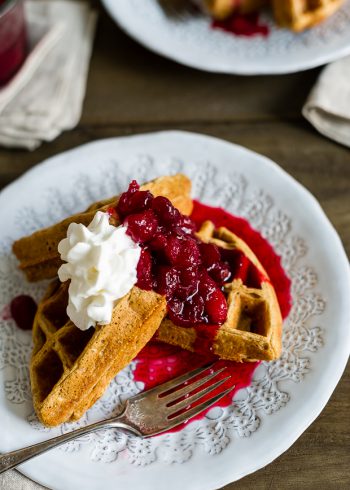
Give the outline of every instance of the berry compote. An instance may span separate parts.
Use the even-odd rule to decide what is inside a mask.
[[[143,251],[139,265],[138,286],[148,289],[155,285],[161,289],[167,289],[169,298],[176,300],[186,291],[187,283],[181,284],[176,272],[179,266],[171,263],[178,260],[181,255],[176,249],[166,253],[163,247],[174,244],[170,237],[184,236],[194,241],[199,251],[193,245],[193,255],[190,267],[182,267],[183,271],[188,270],[190,276],[192,270],[203,273],[210,284],[214,284],[217,291],[222,292],[222,283],[240,277],[245,285],[258,288],[262,281],[266,279],[241,251],[235,250],[227,251],[199,241],[194,234],[194,223],[197,231],[205,220],[211,220],[216,227],[224,226],[244,240],[256,254],[266,271],[276,290],[282,314],[285,319],[291,307],[290,282],[284,271],[279,257],[267,241],[243,219],[232,215],[220,208],[212,208],[195,200],[191,219],[183,217],[175,210],[169,214],[178,218],[178,223],[170,233],[166,232],[171,226],[163,225],[157,215],[158,226],[151,240],[141,243]],[[218,325],[203,321],[195,325],[201,345],[197,342],[195,353],[156,341],[150,341],[137,356],[133,374],[135,381],[142,383],[148,389],[210,362],[216,361],[215,368],[226,367],[221,376],[231,376],[220,388],[231,388],[231,392],[218,401],[215,406],[223,407],[231,405],[234,394],[239,390],[249,385],[259,362],[241,363],[217,360],[211,353],[211,347]],[[127,221],[127,217],[153,208],[159,199],[152,205],[153,197],[150,193],[139,191],[137,185],[134,181],[129,188],[130,192],[123,195],[118,209],[122,221]],[[131,219],[133,236],[138,239],[135,223],[140,223],[140,217]],[[160,267],[167,267],[175,270],[174,274],[157,274]],[[155,230],[153,214],[142,235],[149,230]],[[206,302],[205,314],[208,321],[210,316],[210,305]],[[167,208],[173,210],[169,201],[161,199],[160,202],[167,203]],[[207,411],[196,415],[195,419],[203,418]],[[158,267],[155,262],[158,257],[162,265]],[[171,430],[181,430],[182,425]],[[115,210],[111,210],[111,214],[115,217]],[[186,313],[186,309],[182,305],[182,312]],[[199,285],[196,289],[198,295],[200,290]]]
[[[148,290],[152,289],[166,296],[169,318],[176,324],[182,326],[193,326],[207,324],[221,325],[227,319],[227,303],[222,289],[225,282],[229,280],[232,275],[229,264],[225,259],[223,250],[214,245],[201,242],[195,234],[195,225],[190,218],[181,214],[166,197],[161,196],[155,197],[148,191],[140,191],[137,182],[133,181],[130,185],[128,191],[121,195],[116,210],[122,222],[127,228],[127,233],[141,246],[142,250],[137,270],[138,287]]]
[[[243,14],[235,12],[231,16],[226,19],[222,20],[212,20],[212,28],[216,29],[220,29],[228,33],[238,36],[251,37],[259,35],[266,38],[269,34],[269,27],[263,23],[260,22],[259,14],[255,12],[248,14]]]

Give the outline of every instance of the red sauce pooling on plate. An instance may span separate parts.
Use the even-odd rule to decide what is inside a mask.
[[[213,356],[207,355],[202,355],[184,350],[178,347],[172,346],[158,342],[149,342],[136,358],[137,362],[134,372],[134,379],[144,383],[146,390],[185,373],[214,361]],[[230,376],[232,377],[220,386],[219,391],[230,388],[230,392],[218,401],[215,406],[222,407],[229,406],[232,402],[233,395],[240,389],[249,386],[254,372],[260,362],[250,363],[239,363],[223,361],[218,360],[215,364],[215,370],[225,366],[227,368],[214,379],[217,380]],[[207,410],[192,418],[190,421],[202,419],[208,411]],[[219,390],[215,390],[206,398],[212,398]],[[183,424],[171,430],[177,431],[187,424]]]
[[[224,20],[214,20],[212,23],[212,28],[224,30],[224,31],[238,36],[251,37],[258,35],[265,37],[269,34],[269,29],[267,25],[261,24],[259,22],[259,13],[245,14],[234,13],[233,15],[228,18]]]
[[[202,222],[209,219],[218,227],[225,226],[240,237],[249,245],[257,256],[267,272],[276,291],[283,317],[287,317],[291,307],[290,281],[283,269],[280,258],[269,243],[244,219],[234,216],[220,208],[212,208],[194,200],[194,208],[191,217],[198,228]],[[211,361],[215,360],[212,356],[189,352],[179,348],[157,342],[151,342],[138,354],[134,376],[135,380],[144,383],[146,389],[150,388],[191,370],[198,366],[202,366]],[[231,392],[218,402],[215,406],[224,407],[230,405],[235,392],[242,388],[249,386],[255,370],[259,363],[239,363],[224,361],[217,361],[215,367],[227,366],[225,370],[218,378],[230,375],[231,379],[224,383],[225,388],[233,387]],[[206,352],[215,337],[218,326],[205,324],[195,327],[201,331],[201,345],[196,346],[199,351]],[[246,279],[247,267],[242,263],[241,271]],[[206,412],[200,414],[191,420],[204,418]],[[261,277],[253,277],[249,280],[260,282]],[[179,430],[184,426],[182,425],[173,430]]]

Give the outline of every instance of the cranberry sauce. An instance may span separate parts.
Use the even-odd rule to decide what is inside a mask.
[[[16,323],[19,328],[23,330],[30,330],[33,325],[33,321],[37,310],[37,306],[34,300],[31,296],[25,295],[19,295],[12,300],[9,306],[9,310],[10,316]]]
[[[196,325],[198,336],[201,340],[195,347],[196,353],[189,352],[179,348],[157,342],[151,342],[137,355],[134,376],[135,381],[144,383],[146,389],[150,388],[207,363],[215,359],[208,354],[217,330],[217,325]],[[282,267],[280,258],[275,252],[272,247],[246,220],[232,215],[220,208],[214,208],[194,201],[194,208],[191,217],[198,229],[202,222],[209,219],[217,226],[224,226],[239,236],[249,245],[257,256],[267,272],[276,290],[283,317],[287,316],[291,307],[291,299],[290,290],[291,284]],[[239,363],[224,361],[217,361],[214,367],[227,366],[221,376],[225,377],[230,374],[231,379],[224,383],[227,388],[233,387],[229,394],[217,402],[215,406],[224,407],[231,404],[233,395],[239,390],[250,385],[255,370],[259,363]],[[244,283],[258,281],[262,278],[248,278],[249,266],[243,256],[241,257],[236,268],[236,277],[241,277]],[[201,419],[205,416],[205,412],[200,414],[191,420]],[[182,425],[173,430],[181,430]]]
[[[137,183],[133,181],[130,185],[128,191],[122,195],[117,206],[117,211],[129,234],[142,248],[141,256],[137,267],[138,287],[147,290],[153,289],[159,293],[166,295],[169,318],[176,324],[183,326],[194,326],[200,324],[215,324],[220,325],[227,319],[227,304],[222,289],[223,284],[230,278],[231,274],[228,264],[222,259],[219,249],[213,245],[203,243],[195,236],[195,225],[189,218],[182,215],[171,203],[167,198],[161,196],[155,197],[148,191],[140,191]]]
[[[226,32],[230,33],[234,35],[241,36],[250,37],[258,35],[265,37],[269,34],[269,30],[268,26],[260,23],[258,13],[245,14],[235,13],[227,19],[221,20],[214,20],[212,23],[212,28],[216,29],[220,29]]]

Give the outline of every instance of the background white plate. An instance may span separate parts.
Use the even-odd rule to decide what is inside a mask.
[[[346,1],[343,7],[329,19],[314,28],[299,34],[294,34],[288,30],[276,27],[269,13],[262,15],[261,20],[270,27],[270,35],[266,38],[258,36],[248,38],[232,35],[210,27],[210,20],[204,16],[187,17],[183,19],[175,19],[165,15],[157,0],[102,0],[110,14],[120,26],[133,38],[150,49],[173,60],[192,67],[208,71],[243,75],[288,73],[307,69],[327,63],[350,53],[350,1]]]
[[[211,410],[206,418],[177,433],[146,440],[128,436],[116,431],[107,431],[89,436],[33,460],[20,467],[23,473],[48,487],[61,490],[109,488],[131,488],[135,490],[163,490],[165,480],[168,490],[212,490],[244,476],[266,465],[288,448],[318,415],[328,400],[344,369],[350,350],[350,312],[348,306],[350,291],[349,265],[340,241],[315,199],[299,184],[270,160],[248,150],[211,137],[181,132],[159,133],[98,141],[59,155],[34,168],[0,193],[0,225],[2,232],[0,246],[0,313],[17,293],[28,293],[39,299],[45,285],[28,285],[16,268],[10,249],[13,239],[80,209],[97,198],[107,197],[123,189],[133,177],[141,181],[171,172],[184,171],[192,178],[195,196],[210,204],[223,206],[232,212],[245,217],[273,243],[292,279],[294,306],[284,329],[284,353],[280,360],[260,366],[251,387],[238,393],[231,407]],[[0,416],[1,426],[0,451],[4,452],[39,441],[68,429],[70,425],[46,431],[33,417],[28,380],[28,360],[30,353],[30,333],[19,331],[5,314],[0,321]],[[142,388],[133,382],[131,364],[112,383],[107,393],[80,423],[86,423],[106,416],[125,398]]]

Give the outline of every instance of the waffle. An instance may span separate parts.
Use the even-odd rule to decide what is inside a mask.
[[[166,301],[164,297],[152,291],[144,291],[135,287],[114,306],[111,323],[84,331],[79,330],[67,317],[66,308],[68,301],[68,284],[55,280],[50,285],[44,298],[39,305],[33,327],[33,339],[34,345],[30,368],[30,374],[34,408],[41,422],[48,426],[54,426],[65,422],[79,419],[96,401],[104,392],[113,377],[131,361],[154,334],[166,313]]]
[[[281,353],[282,318],[275,291],[269,280],[266,272],[248,245],[231,232],[225,228],[214,229],[214,225],[208,221],[203,224],[198,234],[204,242],[213,243],[222,248],[231,249],[236,248],[242,252],[258,270],[262,279],[260,288],[254,288],[245,286],[241,278],[237,278],[225,286],[227,295],[228,313],[226,322],[211,333],[214,329],[210,326],[187,328],[175,325],[167,317],[163,320],[156,334],[155,338],[160,341],[179,346],[187,350],[206,354],[211,353],[222,359],[241,362],[242,361],[272,360],[278,358]]]
[[[242,0],[235,1],[229,0],[204,0],[204,10],[215,19],[220,20],[224,20],[236,11],[243,14],[247,14],[258,10],[266,5],[271,4],[275,20],[279,26],[288,28],[294,31],[298,32],[311,27],[317,24],[330,16],[343,4],[344,0]]]
[[[93,217],[98,210],[105,211],[110,207],[116,207],[118,200],[118,196],[109,199],[97,202],[90,206],[85,212],[74,215],[50,227],[38,231],[29,236],[16,241],[13,245],[13,251],[19,261],[19,266],[23,271],[30,282],[35,281],[54,278],[57,274],[58,269],[62,263],[57,248],[59,243],[66,235],[69,224],[73,222],[87,225],[92,221]],[[170,199],[175,207],[176,207],[184,214],[190,214],[192,210],[192,201],[190,196],[191,186],[190,180],[182,174],[177,174],[173,176],[167,176],[161,177],[143,185],[140,189],[151,191],[154,196],[162,195]]]
[[[313,26],[332,15],[342,4],[344,0],[272,0],[272,3],[275,19],[280,26],[285,27],[297,32]]]
[[[268,3],[268,0],[240,0],[236,2],[233,0],[204,0],[204,10],[215,19],[220,20],[226,19],[228,17],[234,12],[236,11],[243,14],[247,14],[255,11],[261,8]]]

